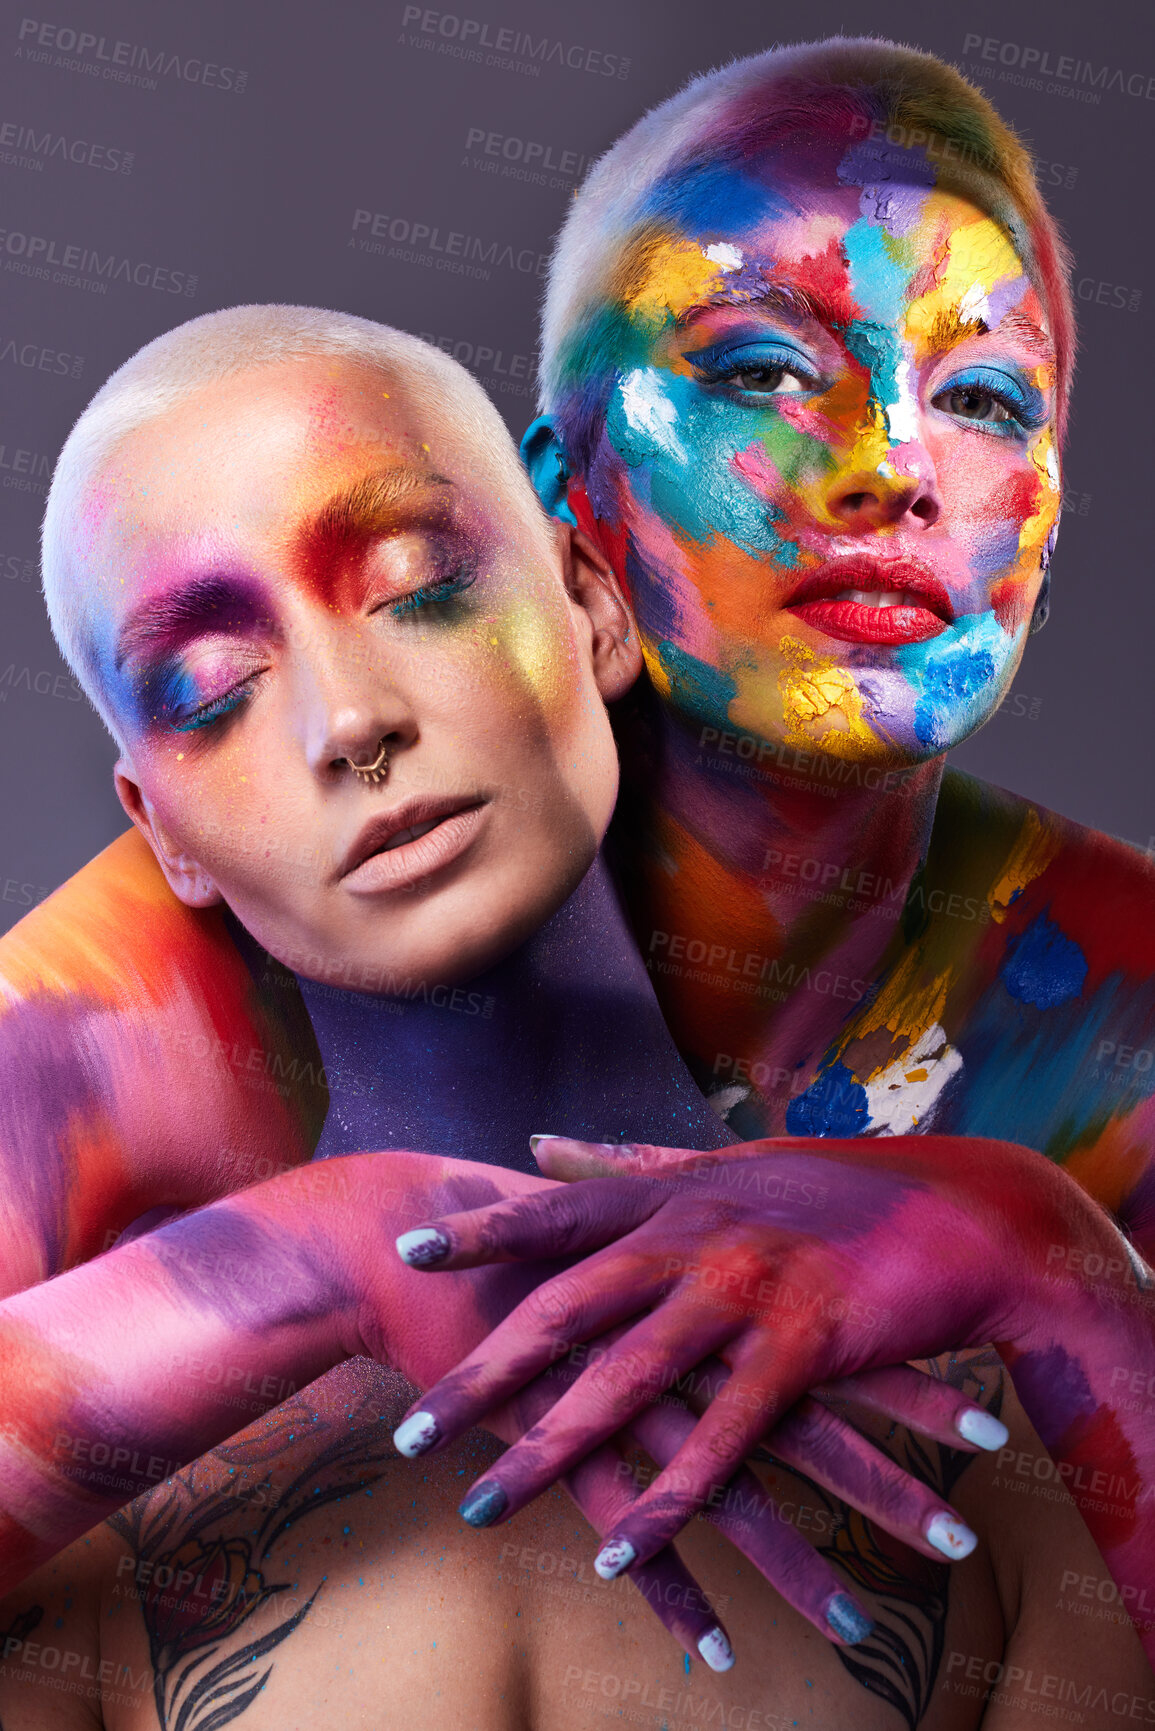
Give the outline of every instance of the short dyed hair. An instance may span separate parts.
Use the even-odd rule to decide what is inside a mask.
[[[126,438],[206,386],[252,368],[315,356],[335,356],[416,378],[426,399],[447,410],[509,489],[511,500],[542,523],[545,516],[499,412],[472,374],[444,353],[411,334],[348,313],[291,305],[253,303],[201,315],[153,339],[121,365],[95,395],[72,428],[55,467],[43,521],[41,543],[43,589],[53,633],[61,653],[117,743],[123,745],[96,659],[89,586],[84,582],[84,559],[75,532],[90,487]]]
[[[894,148],[928,148],[938,172],[937,185],[967,197],[1004,226],[1043,300],[1056,350],[1057,432],[1062,442],[1077,341],[1069,252],[1039,193],[1029,152],[984,96],[955,69],[928,53],[882,39],[834,37],[824,41],[769,50],[696,77],[675,95],[648,112],[594,164],[577,194],[554,248],[543,307],[539,407],[554,416],[570,458],[583,471],[593,455],[619,355],[620,326],[604,317],[605,305],[622,295],[624,264],[668,200],[707,168],[744,159],[793,139],[887,137]]]

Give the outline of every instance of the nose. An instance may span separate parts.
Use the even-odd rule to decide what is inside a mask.
[[[913,441],[890,448],[875,467],[851,464],[834,477],[825,501],[830,517],[854,534],[898,525],[908,518],[927,529],[937,522],[942,510],[934,464],[929,452],[922,444]]]
[[[303,730],[305,753],[311,771],[320,779],[330,783],[347,773],[348,765],[372,762],[385,741],[391,759],[416,742],[419,730],[415,711],[397,671],[389,667],[381,646],[359,631],[332,630],[316,645],[300,672],[293,695]]]

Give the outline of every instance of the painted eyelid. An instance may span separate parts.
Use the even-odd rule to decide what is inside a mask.
[[[819,379],[819,370],[810,358],[795,348],[776,338],[759,338],[736,343],[732,342],[687,353],[685,359],[700,370],[718,372],[741,369],[743,365],[780,365],[785,370],[793,370],[810,379]]]
[[[168,723],[174,730],[182,732],[191,731],[204,726],[232,712],[249,696],[251,687],[260,674],[256,669],[237,684],[214,697],[206,700],[180,717],[174,714]]]
[[[954,390],[973,388],[988,391],[997,398],[1010,400],[1010,404],[1019,410],[1027,421],[1036,423],[1046,419],[1048,413],[1046,400],[1037,389],[1014,375],[988,366],[977,366],[966,369],[952,376],[934,391],[935,396]]]
[[[417,611],[424,606],[453,599],[470,588],[477,577],[477,569],[472,565],[436,583],[422,585],[410,593],[385,604],[394,617],[403,617],[407,614]]]

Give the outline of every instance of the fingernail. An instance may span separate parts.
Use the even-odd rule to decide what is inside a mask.
[[[960,1520],[941,1511],[933,1517],[926,1528],[925,1536],[929,1543],[945,1556],[953,1560],[964,1558],[974,1550],[978,1542],[976,1534]]]
[[[956,1428],[962,1438],[983,1449],[992,1451],[1005,1446],[1009,1439],[1009,1432],[1006,1426],[991,1414],[982,1409],[974,1408],[963,1413],[957,1421]]]
[[[400,1257],[407,1265],[417,1268],[431,1267],[444,1260],[451,1250],[450,1240],[437,1228],[419,1228],[400,1235],[396,1240],[396,1248]]]
[[[733,1667],[735,1660],[731,1644],[721,1627],[715,1626],[706,1632],[697,1643],[699,1653],[710,1669],[716,1672],[724,1672]]]
[[[636,1549],[626,1538],[617,1538],[606,1543],[596,1556],[594,1562],[595,1572],[604,1580],[612,1580],[631,1565],[636,1557]]]
[[[535,1133],[529,1138],[531,1151],[535,1156],[538,1146],[543,1142],[551,1140],[560,1139],[558,1135],[554,1133]]]
[[[421,1455],[434,1445],[440,1438],[439,1426],[433,1415],[424,1411],[418,1411],[403,1421],[393,1433],[393,1443],[398,1452],[407,1457],[411,1458]]]
[[[459,1507],[459,1514],[467,1523],[476,1528],[486,1527],[499,1518],[507,1506],[508,1498],[503,1488],[496,1484],[487,1485],[483,1483],[469,1492]]]
[[[833,1596],[826,1608],[826,1619],[833,1632],[843,1641],[850,1645],[858,1645],[872,1632],[874,1624],[847,1593],[838,1593]]]

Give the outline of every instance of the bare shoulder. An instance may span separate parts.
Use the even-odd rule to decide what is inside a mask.
[[[1008,1377],[1003,1381],[1000,1415],[1011,1434],[1004,1449],[977,1458],[952,1498],[979,1535],[993,1566],[1006,1628],[1005,1650],[994,1662],[961,1643],[947,1647],[939,1677],[943,1694],[984,1702],[983,1731],[1009,1731],[1032,1716],[1105,1729],[1126,1720],[1155,1724],[1155,1680],[1136,1631],[1155,1629],[1155,1587],[1140,1594],[1118,1590],[1057,1468],[1033,1431]]]
[[[1128,951],[1127,960],[1155,974],[1155,858],[1118,838],[1082,825],[1035,802],[958,771],[949,770],[943,780],[927,871],[933,877],[965,876],[971,888],[983,888],[996,922],[1025,900],[1027,906],[1051,905],[1059,919],[1094,950],[1115,953],[1125,941],[1139,947]]]

